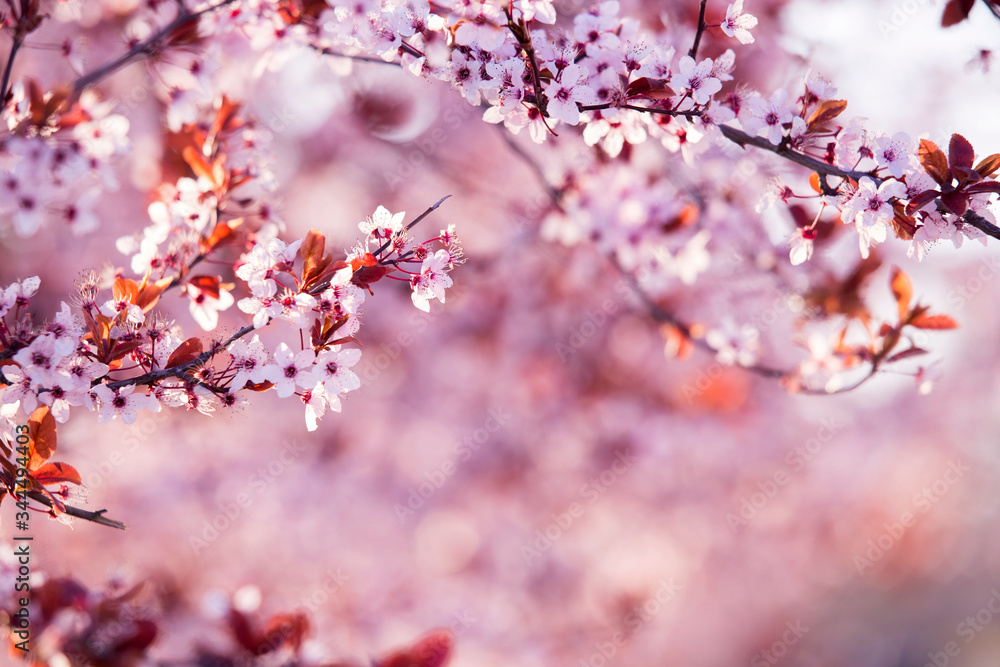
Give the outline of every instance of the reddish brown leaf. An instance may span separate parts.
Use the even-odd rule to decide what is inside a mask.
[[[171,368],[191,362],[203,352],[202,341],[198,338],[194,337],[186,340],[177,347],[170,356],[165,368]]]
[[[82,483],[82,479],[78,472],[73,467],[68,464],[56,462],[57,463],[45,463],[33,473],[34,478],[41,484],[44,485],[69,482],[78,485]]]
[[[190,278],[189,283],[199,290],[204,292],[214,299],[218,299],[220,294],[220,278],[217,276],[211,276],[201,275]]]
[[[937,145],[926,139],[921,139],[918,154],[921,164],[927,173],[940,185],[944,185],[950,182],[949,168],[947,158]]]
[[[940,198],[945,207],[956,215],[960,216],[964,214],[968,207],[968,196],[966,192],[956,191],[942,194]]]
[[[136,304],[146,313],[149,312],[157,303],[164,289],[172,283],[173,279],[169,277],[165,277],[153,283],[148,283],[143,286],[138,295]]]
[[[819,104],[806,121],[809,129],[820,126],[840,115],[846,108],[847,104],[847,100],[828,100]]]
[[[246,389],[257,392],[267,391],[275,385],[271,381],[266,381],[261,383],[256,383],[248,382],[245,386]]]
[[[928,353],[928,351],[917,347],[913,347],[895,354],[886,359],[886,363],[890,363],[917,356],[923,355]]]
[[[949,0],[944,9],[941,23],[943,27],[949,27],[958,23],[966,19],[975,3],[975,0]]]
[[[244,222],[243,218],[237,218],[229,221],[217,223],[210,236],[202,241],[202,252],[205,253],[209,252],[231,237],[235,231]]]
[[[975,166],[975,169],[981,176],[986,177],[995,172],[1000,166],[1000,153],[996,153],[986,157]]]
[[[984,181],[970,185],[964,191],[969,194],[994,193],[1000,193],[1000,183],[993,181]]]
[[[928,204],[939,196],[940,192],[937,190],[926,190],[912,197],[907,204],[905,210],[906,214],[911,215]]]
[[[959,325],[954,319],[946,315],[921,315],[912,319],[909,323],[912,326],[922,329],[935,330],[956,329]]]
[[[355,271],[351,279],[352,283],[359,287],[367,289],[369,285],[379,280],[392,270],[392,267],[380,266],[362,266]]]
[[[419,639],[410,647],[392,652],[375,662],[374,667],[443,667],[449,660],[454,641],[454,637],[450,630],[441,629],[430,632]]]
[[[913,290],[912,283],[908,276],[897,267],[893,266],[891,272],[891,289],[898,306],[900,321],[904,320],[909,310],[909,305],[912,298]]]
[[[29,457],[28,470],[33,472],[37,470],[49,459],[56,449],[56,422],[48,406],[42,406],[37,408],[30,416],[28,422],[29,434]]]
[[[949,163],[955,176],[958,177],[954,172],[955,169],[960,167],[970,169],[973,167],[974,159],[974,149],[970,142],[960,134],[955,133],[951,137],[949,145]]]
[[[299,252],[304,261],[302,273],[303,281],[307,282],[314,271],[316,271],[323,259],[325,248],[325,237],[322,232],[316,229],[311,229],[306,236],[299,248]]]
[[[308,618],[305,614],[300,613],[296,614],[278,614],[269,619],[260,638],[260,643],[255,653],[259,655],[279,649],[286,646],[296,651],[301,647],[303,641],[308,634],[309,626]]]
[[[137,304],[138,295],[139,291],[138,286],[133,280],[119,277],[115,279],[112,289],[114,300],[119,302],[124,301],[133,304]]]

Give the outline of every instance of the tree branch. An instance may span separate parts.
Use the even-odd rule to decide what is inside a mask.
[[[975,212],[970,209],[962,216],[962,220],[966,223],[978,229],[988,235],[996,239],[1000,239],[1000,227],[994,225]]]
[[[700,44],[701,38],[707,26],[705,19],[707,0],[701,0],[699,14],[697,30],[694,42],[688,54],[692,59],[696,59],[697,52]]]
[[[102,525],[122,530],[126,530],[127,526],[122,522],[106,518],[103,515],[106,510],[100,510],[93,512],[85,510],[69,505],[63,504],[61,511],[68,515]],[[25,495],[36,501],[51,508],[53,507],[53,502],[45,495],[39,492],[29,492]]]
[[[146,40],[136,45],[127,52],[109,63],[77,79],[74,83],[69,100],[73,101],[87,88],[93,85],[98,81],[129,63],[132,59],[144,54],[152,53],[153,49],[162,39],[187,22],[197,20],[202,16],[234,2],[236,0],[222,0],[216,4],[194,13],[182,13],[168,24]]]

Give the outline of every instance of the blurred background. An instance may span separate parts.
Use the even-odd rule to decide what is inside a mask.
[[[411,307],[407,289],[379,282],[362,318],[361,389],[307,434],[300,403],[259,394],[242,414],[142,413],[134,425],[97,426],[96,415],[80,413],[60,429],[59,454],[78,468],[91,492],[88,505],[128,524],[128,531],[35,521],[35,567],[100,588],[103,582],[151,580],[147,601],[164,615],[155,657],[179,660],[195,642],[225,647],[218,600],[239,592],[266,613],[306,608],[314,624],[312,651],[336,658],[364,658],[410,641],[431,627],[451,627],[457,636],[455,667],[606,665],[992,666],[1000,655],[1000,410],[1000,280],[997,246],[938,247],[921,263],[906,258],[906,242],[887,241],[866,294],[873,308],[892,313],[887,267],[897,263],[912,276],[918,299],[958,319],[960,330],[927,336],[945,371],[929,395],[919,395],[912,377],[884,375],[843,396],[792,395],[776,383],[720,364],[701,351],[684,360],[666,358],[662,334],[598,249],[539,241],[540,213],[549,203],[537,176],[476,110],[442,87],[379,64],[335,65],[300,53],[292,65],[249,84],[236,62],[221,63],[253,114],[268,123],[279,191],[273,200],[293,239],[316,226],[346,249],[377,204],[413,217],[445,194],[453,196],[419,228],[428,236],[454,222],[469,260],[452,274],[457,286],[427,315]],[[959,131],[984,155],[1000,150],[996,116],[1000,72],[975,60],[1000,42],[1000,22],[981,5],[959,27],[940,28],[941,2],[747,2],[744,9],[760,18],[756,44],[737,52],[737,75],[763,91],[796,85],[811,66],[832,81],[849,104],[845,117],[866,116],[872,127],[945,141]],[[114,250],[114,238],[144,225],[148,189],[160,182],[159,112],[154,95],[128,109],[134,147],[123,168],[123,190],[101,203],[102,230],[74,239],[50,227],[28,241],[8,235],[0,248],[0,279],[42,275],[38,312],[54,312],[83,268],[127,261]],[[687,48],[695,2],[623,3],[623,13],[666,24]],[[136,64],[106,82],[104,95],[123,98],[148,75]],[[753,319],[723,296],[695,313],[705,321]],[[558,179],[560,165],[522,135],[514,139]],[[171,296],[163,305],[188,331],[196,331],[184,300]],[[751,204],[741,219],[751,236],[768,237]],[[555,143],[565,158],[583,144],[569,129]],[[804,357],[784,344],[767,358],[788,364]],[[241,327],[240,312],[224,313],[222,333]],[[726,48],[721,40],[707,40],[706,55]],[[823,260],[834,268],[841,258],[832,247]],[[765,335],[788,341],[789,326]],[[679,155],[668,166],[684,177]]]

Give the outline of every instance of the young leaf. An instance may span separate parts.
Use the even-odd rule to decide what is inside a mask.
[[[975,3],[975,0],[949,0],[945,7],[941,21],[942,27],[949,27],[961,22],[966,19]]]
[[[821,125],[835,118],[843,112],[846,108],[847,104],[847,100],[827,100],[819,105],[812,113],[807,121],[807,126],[811,129]]]
[[[325,249],[325,237],[318,229],[311,229],[308,233],[300,246],[299,251],[304,261],[302,276],[304,282],[308,282],[311,275],[322,262]]]
[[[77,485],[82,484],[82,479],[78,472],[71,466],[67,464],[58,462],[56,463],[46,463],[33,473],[35,480],[44,485],[69,482]]]
[[[921,315],[912,319],[908,324],[921,329],[934,330],[956,329],[959,325],[954,319],[946,315]]]
[[[891,289],[898,306],[900,321],[904,320],[909,310],[909,306],[913,292],[912,283],[907,275],[898,268],[894,266],[891,272]]]
[[[28,421],[29,435],[29,455],[28,470],[33,471],[37,470],[49,459],[56,449],[56,422],[48,406],[41,406],[31,414]]]
[[[177,347],[170,356],[165,368],[171,368],[185,364],[190,362],[197,358],[203,351],[202,341],[198,338],[194,337],[186,340]]]
[[[949,163],[955,178],[960,178],[955,169],[959,167],[971,169],[974,162],[974,148],[966,138],[959,134],[955,133],[951,137],[949,145]]]
[[[921,139],[918,154],[921,164],[925,170],[938,184],[943,185],[950,183],[949,169],[947,158],[937,145],[926,139]]]
[[[1000,153],[996,153],[986,157],[976,165],[975,170],[977,172],[983,177],[987,177],[996,171],[1000,166]]]
[[[430,632],[419,639],[410,647],[392,652],[379,660],[375,661],[374,667],[443,667],[449,660],[454,641],[454,635],[448,629],[441,629]]]

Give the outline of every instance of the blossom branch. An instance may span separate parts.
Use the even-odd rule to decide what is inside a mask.
[[[60,511],[70,516],[121,530],[127,530],[127,526],[122,522],[104,517],[105,510],[91,511],[84,510],[70,505],[62,504]],[[53,508],[54,504],[48,496],[39,492],[27,492],[27,496],[43,505]]]
[[[970,209],[962,216],[962,220],[966,223],[978,229],[989,236],[1000,240],[1000,228],[989,222],[976,212]]]
[[[182,11],[175,19],[146,40],[132,47],[129,51],[107,64],[81,77],[74,82],[70,100],[75,100],[83,90],[93,85],[98,81],[126,65],[133,59],[143,54],[151,54],[158,43],[179,27],[204,15],[230,4],[236,0],[222,0],[216,4],[192,13]]]
[[[694,42],[688,54],[691,58],[695,59],[700,44],[701,38],[707,26],[705,19],[707,0],[701,0],[699,12],[698,25]]]

